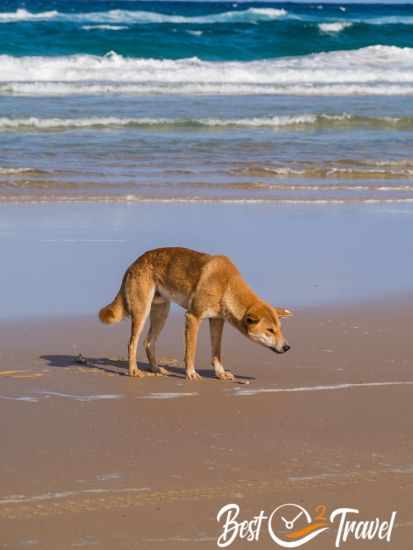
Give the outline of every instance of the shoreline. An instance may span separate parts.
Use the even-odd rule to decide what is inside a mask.
[[[0,206],[7,205],[27,205],[31,206],[42,205],[97,205],[113,204],[120,205],[180,205],[184,204],[193,205],[227,205],[290,206],[320,206],[324,205],[341,206],[377,205],[400,204],[409,205],[413,203],[413,198],[372,198],[332,199],[314,199],[254,198],[236,198],[180,197],[159,197],[111,196],[101,197],[97,196],[80,198],[76,197],[50,197],[49,193],[47,197],[39,198],[34,196],[22,197],[8,197],[4,195],[0,197]]]

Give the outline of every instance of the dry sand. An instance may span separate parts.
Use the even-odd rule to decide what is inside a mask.
[[[183,376],[183,315],[172,316],[159,343],[159,355],[170,367],[171,377],[127,378],[125,352],[129,328],[127,323],[108,328],[89,318],[0,324],[0,426],[1,434],[0,491],[0,548],[12,549],[31,547],[46,550],[85,547],[100,549],[149,549],[214,548],[221,530],[215,516],[222,505],[232,502],[239,503],[243,519],[250,519],[262,509],[269,513],[278,505],[290,502],[300,504],[313,513],[315,505],[325,504],[328,512],[343,505],[358,508],[363,519],[387,518],[393,509],[398,511],[392,542],[347,542],[342,548],[410,550],[413,531],[413,432],[411,408],[413,395],[412,346],[412,299],[371,305],[299,311],[284,325],[292,350],[283,357],[256,347],[227,327],[224,336],[225,365],[238,376],[235,382],[215,381],[209,368],[207,332],[203,329],[197,362],[200,373],[206,376],[201,382],[186,382]],[[334,548],[335,531],[331,529],[304,547],[320,550]],[[263,527],[259,543],[234,543],[231,547],[276,548]],[[79,352],[89,359],[86,365],[75,363]]]

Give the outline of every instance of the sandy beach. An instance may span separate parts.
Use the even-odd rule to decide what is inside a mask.
[[[0,478],[1,548],[73,548],[79,546],[98,548],[214,548],[221,529],[215,518],[222,505],[237,502],[245,519],[291,501],[312,510],[321,503],[329,510],[343,506],[359,508],[364,518],[387,517],[393,509],[398,511],[391,548],[407,548],[412,535],[413,519],[411,508],[413,446],[410,410],[413,388],[410,357],[411,299],[402,301],[385,301],[362,306],[305,308],[284,324],[293,350],[282,358],[257,348],[229,328],[224,335],[225,364],[237,377],[235,382],[220,382],[211,377],[207,332],[203,330],[197,363],[203,381],[187,383],[183,376],[182,315],[173,315],[160,341],[159,354],[171,372],[169,377],[148,376],[141,380],[126,377],[125,347],[129,325],[125,322],[110,328],[98,324],[95,318],[86,317],[28,322],[2,322],[0,334],[1,358],[1,426],[2,454]],[[333,529],[307,545],[320,550],[334,547]],[[377,548],[377,542],[348,541],[346,548]],[[275,547],[263,529],[259,547]],[[86,365],[76,362],[79,352],[87,359]],[[244,546],[238,539],[233,548]]]
[[[0,470],[0,548],[11,549],[30,547],[49,550],[83,547],[109,549],[215,548],[223,527],[216,515],[225,504],[238,503],[242,521],[286,503],[301,504],[313,517],[321,504],[328,513],[340,506],[360,509],[360,519],[388,518],[397,510],[390,548],[406,550],[413,525],[411,502],[413,452],[410,410],[413,388],[411,364],[412,289],[408,207],[344,206],[335,208],[256,205],[173,205],[53,204],[1,205],[0,232],[3,262],[0,277],[3,290],[0,329],[0,435],[2,440]],[[143,250],[170,243],[230,254],[253,287],[269,302],[294,309],[294,317],[284,320],[284,330],[292,349],[282,357],[253,345],[228,326],[224,332],[224,365],[237,376],[234,382],[218,382],[211,375],[207,326],[202,327],[197,363],[203,381],[187,383],[183,375],[183,310],[174,309],[160,340],[158,353],[171,375],[167,377],[146,376],[142,381],[125,376],[129,322],[109,327],[100,324],[95,313],[116,294],[124,268]],[[334,548],[337,524],[306,545],[320,550]],[[377,541],[347,540],[342,547],[378,548]],[[259,547],[276,548],[265,525],[261,530]],[[273,242],[282,236],[284,245],[279,255]],[[229,547],[238,548],[252,543],[238,539]],[[146,361],[140,347],[139,358],[143,369]]]

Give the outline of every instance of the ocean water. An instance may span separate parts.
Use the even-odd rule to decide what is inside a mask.
[[[295,3],[92,1],[4,0],[0,7],[0,201],[66,201],[119,202],[170,201],[209,201],[325,204],[354,202],[413,203],[413,5]]]

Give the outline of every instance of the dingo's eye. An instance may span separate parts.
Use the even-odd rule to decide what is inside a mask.
[[[268,331],[266,332],[272,333],[270,334],[275,334],[275,333],[274,329],[270,328],[266,330]]]

